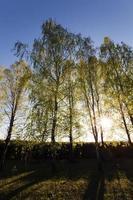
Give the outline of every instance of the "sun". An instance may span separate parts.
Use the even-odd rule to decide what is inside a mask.
[[[112,119],[111,119],[108,117],[102,117],[100,121],[100,123],[102,127],[102,128],[107,130],[111,129],[112,125]]]

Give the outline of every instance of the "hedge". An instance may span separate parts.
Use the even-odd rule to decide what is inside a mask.
[[[26,141],[22,141],[12,140],[8,148],[7,155],[7,159],[22,160],[28,159],[31,160],[46,160],[53,158],[53,154],[55,159],[69,159],[70,157],[70,144],[68,143],[55,143],[55,145],[49,142],[41,143]],[[109,160],[108,159],[112,156],[118,158],[123,157],[127,157],[132,158],[133,156],[133,147],[128,146],[128,144],[123,142],[119,142],[117,143],[106,143],[105,147],[100,146],[100,151],[102,154],[103,159]],[[73,158],[77,159],[86,158],[96,158],[95,145],[94,143],[74,143],[73,146]],[[2,153],[4,146],[4,141],[0,140],[0,155],[2,155]]]

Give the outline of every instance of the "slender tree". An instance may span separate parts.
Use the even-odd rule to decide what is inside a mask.
[[[50,19],[45,22],[42,26],[42,35],[41,39],[35,40],[33,47],[33,50],[31,56],[33,63],[34,70],[41,74],[39,76],[46,80],[45,84],[48,84],[49,90],[51,91],[52,103],[51,102],[53,112],[52,117],[51,138],[51,140],[54,144],[57,130],[57,125],[59,109],[61,102],[62,95],[61,94],[61,87],[63,83],[63,78],[66,65],[65,66],[66,61],[69,57],[69,53],[72,45],[73,43],[73,38],[72,40],[73,35],[70,33],[60,25],[58,24],[54,21]]]
[[[81,89],[83,93],[84,99],[88,113],[91,129],[93,134],[96,146],[96,152],[99,170],[100,168],[102,171],[102,166],[100,153],[99,146],[99,126],[98,121],[99,123],[100,108],[99,101],[98,82],[97,84],[98,78],[97,74],[98,76],[97,60],[94,53],[95,53],[91,42],[88,38],[85,38],[83,41],[82,47],[80,51],[81,51],[81,60],[79,66],[79,79],[81,83]]]
[[[6,155],[8,147],[9,144],[11,139],[12,133],[13,128],[15,119],[21,100],[22,95],[28,80],[29,80],[31,74],[28,66],[25,62],[21,61],[19,62],[17,62],[13,65],[12,65],[10,69],[5,69],[4,71],[4,75],[3,80],[1,84],[2,90],[4,94],[4,103],[5,107],[4,109],[5,113],[8,117],[9,121],[9,123],[7,131],[7,135],[3,152],[1,159],[1,165],[3,168],[5,161]]]
[[[132,143],[128,127],[126,120],[126,116],[125,109],[126,108],[132,122],[132,115],[129,110],[127,102],[127,100],[126,100],[128,95],[126,95],[128,87],[127,86],[125,83],[124,79],[125,75],[123,63],[122,58],[122,49],[120,52],[121,46],[117,45],[114,44],[110,39],[106,38],[104,43],[101,47],[101,57],[103,60],[105,64],[103,64],[103,69],[105,74],[106,74],[105,78],[105,82],[106,86],[107,87],[112,89],[112,91],[110,90],[115,96],[117,99],[121,116],[125,128],[125,132],[126,132],[129,144],[131,145]],[[126,60],[125,58],[124,60]]]

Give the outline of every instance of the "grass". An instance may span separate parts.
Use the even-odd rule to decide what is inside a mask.
[[[0,179],[0,200],[14,200],[18,199],[35,200],[98,200],[96,199],[103,200],[101,199],[110,200],[133,200],[133,159],[123,159],[117,160],[117,168],[112,163],[108,163],[104,164],[104,173],[99,174],[95,160],[91,159],[85,160],[79,160],[72,163],[65,161],[55,161],[56,168],[55,172],[50,161],[42,162],[37,162],[31,163],[25,166],[23,162],[13,161],[8,161],[6,168],[1,174]]]

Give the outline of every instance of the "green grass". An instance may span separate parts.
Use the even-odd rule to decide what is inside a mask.
[[[0,200],[14,200],[18,199],[35,200],[84,200],[106,199],[104,200],[122,200],[124,199],[129,200],[133,200],[133,160],[129,159],[122,159],[117,161],[117,168],[115,168],[111,162],[104,164],[104,174],[99,174],[97,170],[97,165],[95,160],[79,160],[72,163],[65,161],[56,161],[56,169],[54,172],[50,161],[37,162],[31,163],[25,166],[23,162],[13,161],[8,161],[6,168],[1,174],[0,179]],[[14,168],[15,165],[17,169]]]

